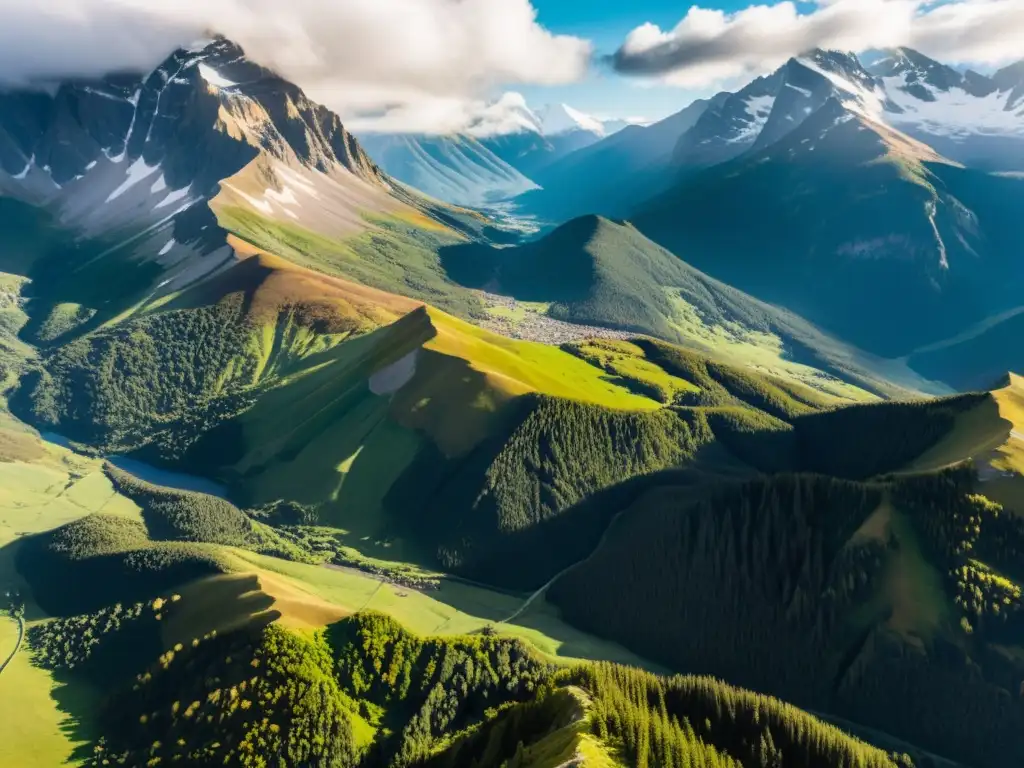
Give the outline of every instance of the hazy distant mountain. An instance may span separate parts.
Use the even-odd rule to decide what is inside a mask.
[[[728,94],[722,94],[710,100],[699,100],[675,114],[650,126],[632,125],[596,143],[569,154],[535,173],[534,181],[542,188],[524,195],[519,201],[525,209],[553,220],[562,220],[590,213],[619,216],[629,211],[638,200],[652,196],[672,179],[674,171],[672,153],[680,137],[693,127],[706,110],[721,102]]]
[[[520,97],[506,99],[501,103],[500,122],[502,129],[494,133],[474,125],[467,134],[438,135],[388,134],[362,134],[360,140],[372,158],[391,176],[441,200],[459,205],[478,206],[510,199],[537,188],[533,178],[551,163],[592,145],[630,125],[626,120],[602,120],[579,111],[565,104],[551,104],[533,112]]]
[[[596,143],[628,126],[628,121],[618,119],[604,120],[584,113],[566,104],[549,104],[535,111],[531,110],[524,102],[517,110],[518,119],[513,121],[514,129],[479,137],[481,143],[498,157],[531,179],[545,167],[576,151]]]
[[[435,136],[404,134],[365,134],[360,136],[360,141],[367,152],[389,175],[435,198],[459,205],[478,206],[512,198],[537,186],[471,136]]]

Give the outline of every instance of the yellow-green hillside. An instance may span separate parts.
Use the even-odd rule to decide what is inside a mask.
[[[977,469],[984,494],[1016,512],[1024,513],[1024,379],[1010,372],[1004,386],[994,390],[971,409],[958,415],[955,428],[942,440],[908,467],[912,471],[928,471],[971,460]]]

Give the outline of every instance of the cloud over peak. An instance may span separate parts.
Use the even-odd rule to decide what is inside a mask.
[[[453,130],[468,118],[466,114],[487,89],[505,83],[557,84],[574,81],[584,75],[592,53],[589,42],[571,36],[555,35],[538,24],[531,0],[286,0],[175,0],[163,4],[149,0],[50,0],[31,4],[23,0],[0,0],[0,78],[10,84],[102,75],[115,70],[150,70],[175,48],[213,31],[240,43],[250,57],[303,87],[311,96],[349,118],[382,119],[393,127],[417,130]]]
[[[788,0],[769,5],[753,5],[734,13],[693,6],[674,29],[666,31],[649,23],[633,29],[610,60],[614,68],[622,74],[659,79],[687,87],[702,87],[733,78],[764,73],[784,63],[789,58],[814,48],[862,51],[873,48],[905,46],[915,48],[944,61],[998,63],[1024,56],[1024,0],[951,0],[942,3],[931,0],[820,0],[807,10],[808,3],[795,3]]]

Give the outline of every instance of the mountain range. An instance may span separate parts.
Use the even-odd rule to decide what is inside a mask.
[[[445,201],[460,205],[477,206],[508,200],[537,187],[532,179],[558,160],[596,143],[630,126],[626,120],[603,120],[581,112],[565,104],[549,104],[534,112],[518,94],[506,94],[502,101],[506,123],[501,130],[479,127],[460,135],[363,134],[360,139],[371,156],[391,176]]]
[[[922,141],[931,129],[916,127],[913,136],[894,126],[906,124],[911,95],[887,96],[880,81],[850,56],[824,53],[792,61],[770,78],[757,82],[705,115],[677,144],[675,156],[684,169],[661,193],[635,207],[632,217],[639,229],[712,274],[769,301],[780,303],[872,352],[895,358],[957,334],[1017,304],[1014,282],[1020,275],[1012,255],[1023,244],[1012,211],[1018,208],[1024,191],[1019,179],[950,159]],[[995,147],[981,131],[958,142],[961,160],[981,146]],[[950,124],[977,107],[973,102],[948,111]],[[736,104],[767,104],[771,110],[741,112]],[[1011,168],[1017,152],[1002,153],[1004,168]],[[1020,133],[999,136],[1001,142],[1020,142]],[[1012,103],[1012,90],[991,93]],[[865,314],[864,300],[873,296],[874,310]],[[744,219],[743,227],[732,226],[735,211]],[[897,113],[894,99],[904,99]]]
[[[990,76],[958,72],[906,49],[892,52],[866,69],[853,54],[819,51],[797,58],[740,90],[691,107],[653,127],[631,129],[563,159],[519,202],[530,213],[557,220],[591,211],[630,219],[640,230],[699,268],[764,300],[783,305],[869,351],[895,359],[966,332],[1019,305],[1014,287],[1020,274],[1013,256],[1022,245],[1013,210],[1019,210],[1023,185],[1016,171],[1024,138],[1020,116],[1020,66],[1010,66]],[[864,300],[873,296],[874,310],[865,313]],[[939,378],[958,375],[950,367]]]
[[[819,50],[652,126],[611,127],[566,108],[521,113],[520,130],[497,136],[352,136],[338,116],[222,37],[173,52],[155,71],[68,81],[48,91],[0,92],[0,586],[6,591],[3,761],[16,765],[516,766],[1009,767],[1024,762],[1024,451],[1024,389],[1017,333],[1022,184],[1013,167],[1021,68],[962,75],[904,49],[865,68],[856,56]],[[550,220],[530,239],[478,207],[526,189],[517,202]]]

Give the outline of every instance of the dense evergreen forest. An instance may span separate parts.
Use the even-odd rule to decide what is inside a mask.
[[[1024,714],[1021,692],[1024,668],[1015,649],[1024,645],[1020,613],[1019,563],[1024,547],[1024,521],[971,493],[971,470],[962,470],[865,484],[818,476],[780,476],[734,484],[696,502],[686,494],[647,490],[618,522],[615,535],[590,558],[561,577],[547,593],[571,622],[591,631],[598,631],[674,668],[715,675],[735,684],[772,692],[807,709],[834,712],[968,764],[1010,766],[1024,760],[1024,740],[1015,724]]]
[[[676,404],[652,413],[623,413],[553,398],[524,397],[512,427],[459,462],[451,462],[435,451],[422,453],[385,499],[385,507],[400,530],[434,551],[441,567],[469,577],[510,588],[536,588],[592,551],[615,516],[646,487],[680,482],[698,496],[722,480],[765,472],[814,472],[857,481],[904,467],[954,428],[956,416],[988,395],[965,395],[943,400],[881,403],[825,409],[799,387],[775,383],[665,344],[637,341],[664,370],[701,388],[677,393]],[[877,441],[879,429],[891,430],[890,439]],[[529,562],[519,555],[529,550]]]
[[[385,501],[394,518],[416,538],[436,548],[441,565],[476,578],[505,539],[561,515],[591,495],[628,479],[686,463],[713,437],[705,419],[697,415],[677,414],[667,409],[646,414],[617,411],[546,397],[527,397],[521,406],[525,414],[510,434],[481,447],[468,461],[455,464],[432,452],[413,464]]]
[[[173,541],[217,544],[240,547],[290,560],[307,560],[310,555],[272,527],[253,519],[259,514],[255,510],[248,514],[226,500],[208,494],[164,488],[140,480],[108,464],[106,470],[116,490],[139,505],[150,538],[156,541]],[[282,503],[263,511],[263,515],[272,515],[280,509],[295,512],[296,506]],[[289,522],[301,522],[293,517]]]
[[[70,674],[103,677],[110,694],[97,717],[99,733],[88,762],[90,766],[224,765],[277,767],[303,765],[333,768],[393,766],[549,768],[580,755],[631,768],[673,767],[912,768],[910,756],[890,755],[776,699],[739,690],[710,678],[664,677],[607,663],[557,667],[539,657],[520,641],[494,636],[427,638],[416,636],[382,614],[357,614],[307,638],[275,626],[200,636],[161,651],[154,627],[173,618],[186,602],[178,594],[125,608],[118,605],[81,617],[58,621],[33,632],[31,642],[38,663]],[[110,666],[111,652],[134,648],[131,658],[118,666]],[[138,649],[152,653],[144,663]]]
[[[156,542],[151,539],[145,525],[137,520],[109,515],[93,514],[44,534],[26,538],[16,551],[18,570],[30,584],[36,601],[49,615],[70,616],[94,611],[116,603],[137,603],[187,581],[225,571],[222,550],[209,544],[185,542]]]
[[[168,421],[194,409],[202,409],[214,395],[221,400],[258,380],[261,365],[257,351],[248,343],[256,328],[244,312],[243,297],[237,293],[210,307],[167,312],[133,320],[106,330],[89,334],[44,352],[43,363],[30,373],[12,401],[12,408],[27,420],[61,432],[84,443],[103,446],[130,446],[143,444]],[[215,420],[201,428],[216,424]]]

